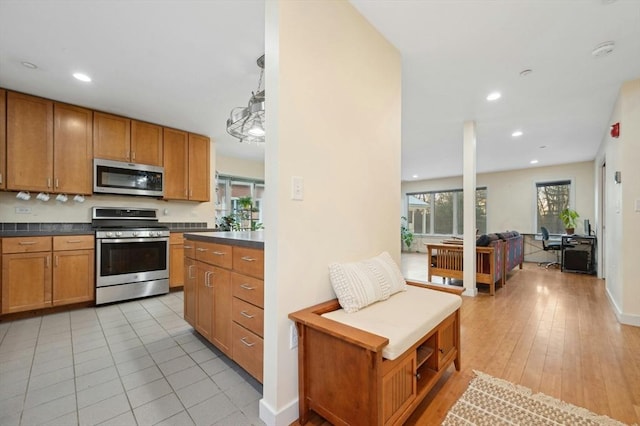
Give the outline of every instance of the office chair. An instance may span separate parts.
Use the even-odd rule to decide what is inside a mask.
[[[562,250],[562,242],[549,242],[549,233],[546,227],[541,227],[542,237],[542,243],[544,251],[556,251],[556,261],[550,262],[542,262],[538,264],[540,266],[545,265],[545,269],[548,269],[551,265],[556,265],[561,266],[558,257],[558,252]]]

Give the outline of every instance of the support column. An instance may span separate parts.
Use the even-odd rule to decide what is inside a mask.
[[[463,221],[464,225],[463,246],[463,281],[465,289],[463,295],[472,296],[477,296],[476,277],[476,209],[475,211],[476,197],[476,129],[474,121],[465,121],[463,129],[463,197],[464,212]]]

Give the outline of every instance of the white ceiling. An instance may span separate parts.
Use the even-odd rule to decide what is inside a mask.
[[[351,0],[352,4],[401,51],[403,63],[402,179],[411,180],[462,174],[462,122],[475,119],[478,133],[478,173],[530,167],[529,160],[538,159],[538,166],[592,160],[609,127],[609,120],[621,82],[640,78],[640,0]],[[218,154],[262,161],[265,148],[239,143],[225,132],[225,123],[231,108],[245,105],[258,83],[259,69],[254,61],[264,52],[264,0],[150,0],[146,1],[70,0],[0,0],[0,86],[208,135],[215,140]],[[598,59],[590,54],[598,43],[615,40],[616,51]],[[93,83],[81,83],[70,76],[78,70],[91,75]],[[492,104],[485,100],[486,94],[497,89],[503,97]],[[39,65],[35,71],[21,66],[23,60]],[[520,128],[525,134],[516,140],[510,134]],[[518,75],[524,69],[534,70],[525,78]]]

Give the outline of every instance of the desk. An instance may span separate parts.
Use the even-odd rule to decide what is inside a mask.
[[[562,235],[561,240],[562,245],[561,256],[561,271],[591,274],[595,274],[597,270],[596,265],[596,246],[597,240],[595,236],[579,235]]]

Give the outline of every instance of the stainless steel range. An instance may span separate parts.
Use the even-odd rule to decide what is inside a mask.
[[[158,224],[157,209],[98,207],[92,207],[92,225],[96,231],[96,305],[167,293],[169,292],[169,228]]]

